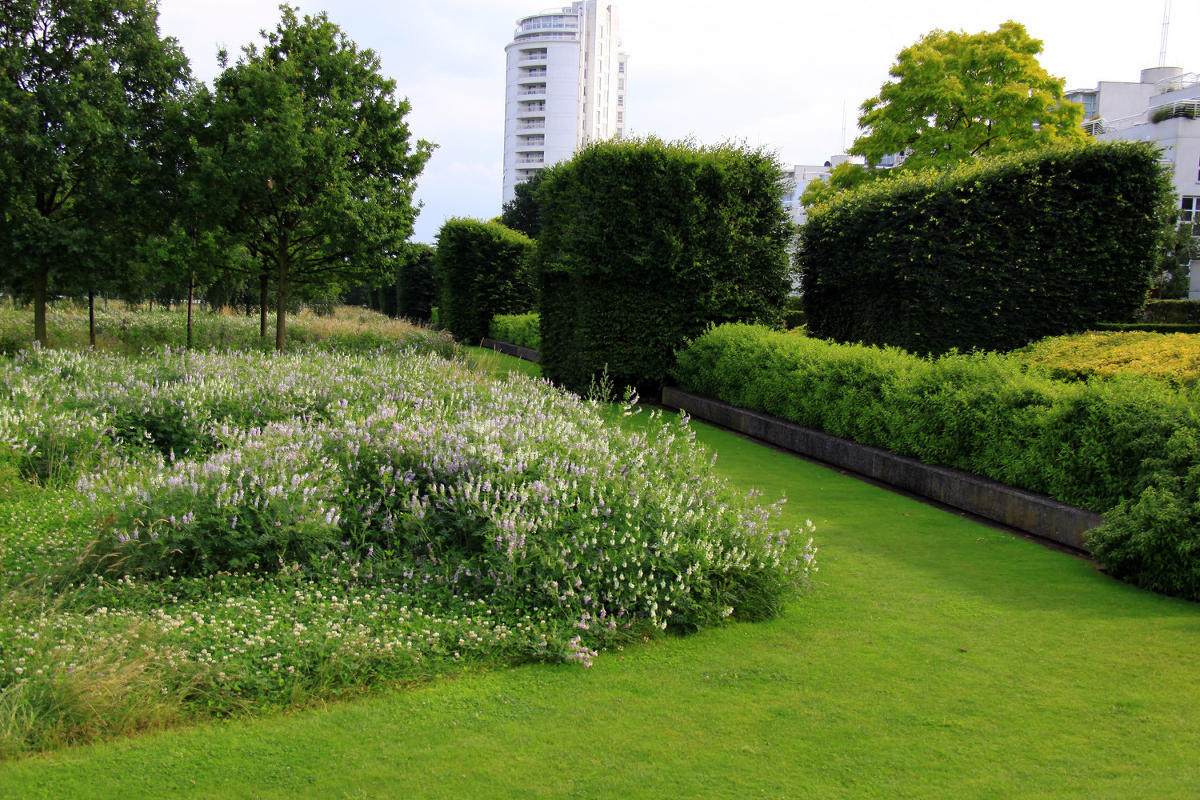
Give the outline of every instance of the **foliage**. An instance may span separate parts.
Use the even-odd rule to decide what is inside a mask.
[[[437,300],[439,293],[436,274],[436,249],[429,245],[415,243],[408,245],[407,254],[399,269],[397,288],[398,295],[397,310],[398,315],[407,319],[423,322],[431,322],[433,305]]]
[[[802,206],[808,208],[831,199],[842,191],[857,188],[873,180],[891,174],[890,170],[870,168],[850,161],[846,161],[832,168],[828,180],[824,178],[817,178],[809,182],[799,199]]]
[[[530,179],[516,184],[514,188],[514,198],[503,205],[502,212],[499,221],[507,227],[520,232],[534,239],[538,237],[542,228],[541,216],[536,195],[538,188],[545,178],[545,170],[534,173]]]
[[[45,304],[49,295],[66,290],[97,289],[128,271],[127,254],[138,238],[167,228],[163,216],[156,213],[164,192],[165,165],[160,156],[173,108],[189,78],[186,58],[173,40],[158,38],[156,6],[147,0],[28,0],[0,5],[0,253],[5,266],[3,284],[34,298],[34,337],[45,342]]]
[[[1163,299],[1163,300],[1148,300],[1144,314],[1147,322],[1177,324],[1200,324],[1200,301],[1194,300]]]
[[[1158,298],[1176,300],[1187,298],[1190,287],[1190,262],[1200,258],[1200,241],[1193,223],[1172,221],[1164,235],[1164,241],[1161,251],[1161,272],[1157,289]],[[1200,314],[1195,318],[1200,322]]]
[[[901,174],[842,195],[810,211],[798,255],[809,327],[815,336],[898,346],[920,353],[938,353],[952,349],[1010,349],[1050,335],[1084,330],[1095,322],[1131,319],[1142,306],[1157,268],[1162,223],[1170,209],[1170,185],[1154,149],[1142,143],[1123,142],[1042,151],[976,162],[945,173]]]
[[[1011,353],[1010,357],[1020,363],[1040,366],[1057,379],[1078,380],[1096,376],[1108,378],[1120,375],[1133,375],[1151,377],[1174,386],[1195,386],[1200,384],[1200,337],[1196,333],[1112,332],[1097,332],[1093,331],[1075,335],[1048,338]]]
[[[517,314],[529,312],[536,303],[536,291],[530,265],[533,243],[528,237],[499,223],[460,218],[446,220],[438,234],[435,271],[441,286],[439,309],[439,324],[451,332],[461,342],[475,344],[488,335],[491,319],[498,314]]]
[[[414,348],[434,351],[449,359],[456,353],[455,345],[447,334],[415,326],[400,320],[388,320],[372,312],[343,307],[324,317],[303,311],[293,321],[290,336],[295,343],[327,350],[376,351],[381,348],[392,351]],[[114,309],[96,309],[97,349],[135,355],[144,350],[185,347],[185,310],[127,311]],[[274,345],[259,337],[257,319],[228,313],[203,312],[194,314],[194,345],[203,349],[265,350]],[[88,348],[86,309],[53,307],[47,319],[49,344],[54,347]],[[0,307],[0,352],[12,355],[33,345],[28,324],[30,313]]]
[[[534,350],[540,350],[540,321],[537,313],[510,315],[497,315],[492,319],[489,331],[489,336],[494,339]]]
[[[679,353],[675,375],[682,388],[934,464],[957,468],[1108,514],[1106,524],[1090,534],[1096,556],[1114,575],[1150,587],[1200,600],[1200,584],[1181,576],[1200,576],[1200,505],[1195,505],[1200,466],[1200,395],[1193,389],[1177,389],[1155,379],[1131,375],[1067,382],[1056,380],[1011,358],[991,354],[951,355],[924,360],[895,349],[836,344],[744,325],[727,325],[709,331]]]
[[[417,211],[413,198],[416,179],[431,154],[432,145],[422,140],[413,144],[405,118],[410,109],[408,101],[395,99],[395,82],[382,76],[375,52],[357,47],[324,13],[299,19],[294,8],[281,6],[282,18],[274,31],[264,33],[263,47],[246,46],[239,61],[219,74],[214,88],[207,150],[202,155],[209,202],[229,211],[223,223],[236,233],[274,279],[277,296],[276,349],[284,349],[288,298],[294,286],[302,284],[335,285],[350,280],[385,276],[403,248]]]
[[[1081,127],[1083,106],[1063,100],[1063,79],[1049,76],[1035,58],[1042,51],[1042,41],[1029,37],[1023,25],[1011,21],[1001,24],[997,31],[972,34],[935,30],[901,52],[889,72],[896,80],[885,83],[878,95],[863,102],[858,126],[867,132],[853,143],[849,152],[865,157],[872,167],[889,154],[905,154],[905,169],[951,166],[984,155],[995,155],[1058,144],[1083,143],[1087,138]]]
[[[714,322],[751,320],[777,324],[790,283],[786,250],[792,229],[781,203],[781,169],[774,155],[731,145],[705,147],[650,139],[596,143],[548,173],[538,193],[544,227],[538,242],[542,365],[548,378],[580,392],[605,369],[617,386],[635,385],[654,394],[666,376],[676,348]]]
[[[0,384],[11,401],[0,414],[0,469],[30,470],[29,456],[45,449],[37,431],[56,431],[58,473],[44,476],[19,513],[0,516],[0,608],[0,706],[25,697],[47,718],[21,721],[17,747],[100,734],[85,698],[94,691],[137,701],[144,683],[175,718],[287,703],[370,683],[413,678],[465,662],[504,664],[534,659],[590,664],[600,648],[662,629],[689,631],[724,620],[769,617],[810,567],[815,550],[776,528],[777,510],[732,492],[709,469],[710,459],[685,423],[653,422],[638,433],[621,433],[598,408],[530,377],[492,380],[426,352],[248,354],[165,350],[136,357],[37,349],[0,361]],[[127,671],[114,686],[99,680],[111,665]],[[66,497],[72,525],[51,524]],[[58,530],[46,559],[47,529]],[[0,740],[13,747],[11,728]]]

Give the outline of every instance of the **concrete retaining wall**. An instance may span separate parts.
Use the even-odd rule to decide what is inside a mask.
[[[484,338],[481,343],[482,348],[491,349],[535,363],[540,363],[540,353],[532,349],[489,338]]]
[[[714,399],[666,386],[662,395],[662,405],[686,411],[696,418],[711,422],[799,454],[831,464],[912,493],[1078,550],[1085,550],[1084,532],[1102,522],[1102,515],[1062,503],[1046,496],[1019,489],[955,469],[927,465],[913,459],[837,437],[768,415],[736,407]]]

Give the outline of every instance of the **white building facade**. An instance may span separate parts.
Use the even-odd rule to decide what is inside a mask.
[[[1194,73],[1185,75],[1178,67],[1158,67],[1142,71],[1139,82],[1100,82],[1096,89],[1074,90],[1066,93],[1066,99],[1081,103],[1085,109],[1084,126],[1088,133],[1102,140],[1137,140],[1154,142],[1162,149],[1162,161],[1172,170],[1174,188],[1184,221],[1193,222],[1200,231],[1200,76]],[[1190,263],[1190,299],[1200,299],[1200,259]]]
[[[513,40],[505,49],[507,61],[502,203],[513,199],[516,186],[548,166],[573,156],[579,149],[594,141],[622,136],[626,127],[625,104],[629,57],[620,50],[618,15],[613,5],[592,0],[580,0],[569,6],[528,16],[518,20]]]

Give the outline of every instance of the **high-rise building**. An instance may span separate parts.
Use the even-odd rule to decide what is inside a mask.
[[[613,5],[592,0],[580,0],[572,5],[520,18],[512,42],[507,45],[506,98],[504,145],[503,203],[513,199],[515,186],[548,166],[571,157],[579,149],[592,142],[622,135],[626,127],[627,55],[621,52],[617,13]]]

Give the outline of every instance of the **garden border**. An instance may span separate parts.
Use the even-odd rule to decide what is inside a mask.
[[[1087,552],[1084,533],[1103,522],[1102,514],[1066,504],[1044,495],[1017,488],[956,469],[930,465],[877,447],[865,445],[762,413],[736,407],[722,401],[667,386],[662,390],[662,404],[797,454],[839,467],[899,489],[961,510],[1079,551]]]

